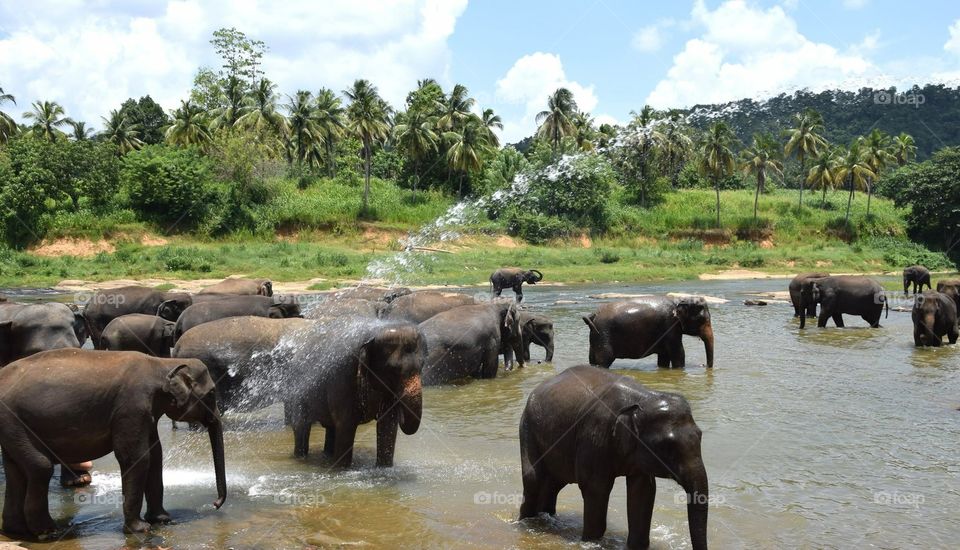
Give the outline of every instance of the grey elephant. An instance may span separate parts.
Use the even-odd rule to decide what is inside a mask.
[[[523,359],[526,363],[530,361],[530,346],[532,342],[544,348],[546,352],[545,361],[550,363],[553,359],[554,351],[554,329],[552,320],[544,315],[521,310],[519,313],[519,321],[521,328],[522,339]]]
[[[579,366],[570,368],[538,385],[530,395],[521,417],[519,430],[523,491],[520,519],[536,516],[541,513],[556,514],[557,494],[568,484],[578,484],[583,500],[583,541],[599,540],[605,532],[609,496],[617,477],[626,477],[628,521],[628,548],[644,549],[649,547],[649,536],[656,492],[656,478],[673,479],[686,491],[688,521],[692,547],[696,550],[706,550],[709,494],[708,479],[701,453],[701,431],[695,422],[688,402],[681,395],[650,390],[630,378],[591,366]]]
[[[503,289],[512,288],[516,296],[516,302],[521,302],[523,298],[522,287],[523,283],[534,285],[543,280],[543,275],[540,271],[533,269],[529,270],[525,270],[518,268],[511,267],[498,269],[491,274],[490,281],[493,294],[498,297],[501,295]]]
[[[0,439],[6,483],[2,529],[12,535],[45,538],[57,529],[49,511],[47,491],[54,465],[59,461],[74,462],[93,460],[113,452],[121,468],[125,533],[147,532],[151,523],[166,523],[172,519],[163,506],[162,451],[157,429],[158,419],[165,414],[176,420],[191,421],[207,426],[210,437],[218,497],[214,504],[218,509],[227,497],[222,428],[213,383],[205,366],[200,361],[162,359],[135,352],[117,352],[65,349],[40,353],[13,363],[0,370]],[[145,497],[147,505],[145,521],[139,517]]]
[[[958,311],[960,311],[960,279],[955,279],[951,280],[944,280],[938,281],[937,291],[942,293],[953,299],[957,307]]]
[[[428,385],[438,385],[469,377],[480,378],[495,378],[499,367],[499,355],[503,355],[506,369],[512,368],[514,356],[521,367],[523,366],[522,343],[518,312],[512,301],[500,300],[493,303],[461,306],[439,313],[418,325],[425,339],[428,353],[423,369],[423,384]]]
[[[685,364],[685,352],[682,341],[683,335],[698,336],[704,343],[707,369],[714,367],[714,335],[708,303],[701,297],[677,298],[662,296],[652,296],[636,300],[613,302],[602,305],[596,312],[582,317],[589,328],[589,364],[608,368],[618,358],[639,359],[656,353],[658,367],[684,368]]]
[[[156,315],[170,321],[176,321],[182,312],[194,302],[190,294],[179,292],[165,292],[142,286],[127,286],[111,289],[107,289],[96,291],[88,301],[83,312],[94,347],[100,346],[102,330],[115,318],[124,315],[138,313]]]
[[[914,341],[916,346],[931,346],[938,347],[942,345],[942,337],[947,336],[950,344],[956,344],[958,337],[958,313],[956,304],[950,296],[937,291],[926,291],[915,298],[911,314],[914,327]]]
[[[804,282],[812,278],[830,277],[829,273],[822,272],[800,273],[792,279],[788,287],[790,299],[794,309],[794,317],[801,317],[800,307],[802,286]],[[807,315],[813,317],[817,316],[817,303],[812,302],[807,305]]]
[[[872,328],[877,328],[886,306],[888,316],[889,307],[883,287],[873,279],[861,276],[833,276],[829,277],[808,279],[801,287],[801,317],[800,328],[805,329],[807,305],[812,302],[820,304],[821,309],[817,324],[821,328],[826,327],[827,321],[832,318],[837,327],[844,327],[843,314],[861,316]]]
[[[382,310],[382,318],[396,320],[403,320],[419,324],[439,313],[464,305],[476,305],[476,300],[472,297],[464,294],[433,291],[420,291],[398,297]]]
[[[1,302],[0,307],[0,322],[10,322],[8,361],[19,359],[43,351],[64,348],[80,348],[86,338],[86,324],[82,314],[61,303],[22,304],[11,302]]]
[[[908,267],[903,270],[903,277],[904,295],[908,294],[908,291],[911,284],[913,285],[913,294],[915,295],[923,291],[924,286],[932,290],[930,272],[926,267],[919,265],[914,265]]]
[[[175,341],[175,323],[154,315],[140,314],[130,314],[115,318],[106,326],[101,336],[101,342],[97,349],[116,351],[137,351],[157,357],[170,357],[170,351]]]
[[[358,286],[339,290],[329,294],[327,298],[335,300],[342,299],[363,299],[373,301],[379,301],[389,303],[398,297],[403,296],[412,292],[409,288],[401,287],[377,287],[365,285]]]
[[[273,296],[273,289],[272,280],[265,278],[258,278],[254,279],[234,277],[230,277],[220,282],[205,288],[201,290],[198,294],[203,295],[207,294],[234,295],[257,295],[271,297]]]
[[[304,313],[304,317],[310,319],[317,319],[329,317],[354,316],[367,317],[373,319],[378,318],[386,306],[387,308],[387,303],[380,301],[372,301],[364,299],[354,298],[342,298],[344,299],[326,300],[315,304]]]
[[[247,295],[240,295],[223,298],[219,300],[203,302],[193,305],[186,309],[177,321],[175,329],[175,338],[179,339],[181,335],[195,326],[218,319],[237,316],[253,316],[275,318],[301,317],[301,312],[299,306],[294,299],[279,301],[274,297]]]

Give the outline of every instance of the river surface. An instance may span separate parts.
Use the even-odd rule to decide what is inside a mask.
[[[687,397],[703,434],[703,455],[710,478],[709,544],[714,548],[956,548],[960,537],[960,379],[960,347],[914,348],[910,313],[891,312],[880,329],[869,329],[861,319],[846,317],[847,329],[799,329],[788,303],[749,308],[742,303],[750,292],[786,290],[785,279],[640,285],[531,287],[525,291],[525,305],[554,317],[557,336],[555,364],[532,364],[490,380],[424,390],[424,420],[416,436],[399,434],[394,468],[375,469],[374,423],[359,429],[352,471],[331,471],[321,455],[323,428],[315,426],[309,460],[292,459],[292,437],[276,407],[252,414],[227,413],[225,433],[229,496],[223,509],[214,511],[215,485],[207,434],[171,429],[168,420],[159,424],[164,450],[165,505],[177,521],[144,537],[123,536],[119,471],[112,455],[96,461],[92,487],[66,492],[53,480],[50,493],[51,512],[57,523],[73,527],[57,544],[33,544],[31,548],[175,547],[180,548],[285,548],[361,546],[376,548],[622,548],[627,536],[624,479],[618,480],[610,499],[607,535],[598,545],[580,543],[582,501],[575,485],[560,492],[557,517],[516,522],[522,492],[517,424],[527,396],[536,385],[563,369],[587,361],[587,329],[580,317],[604,301],[587,297],[601,293],[695,292],[731,300],[711,307],[716,338],[716,369],[705,370],[703,346],[697,338],[685,337],[688,367],[684,370],[657,369],[654,358],[616,361],[612,368],[655,389],[678,392]],[[653,549],[689,548],[686,514],[679,485],[660,479],[651,535]],[[533,360],[544,358],[542,348],[533,347]]]

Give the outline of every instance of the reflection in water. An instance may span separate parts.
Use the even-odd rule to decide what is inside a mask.
[[[555,365],[533,363],[495,379],[424,390],[424,421],[416,436],[398,435],[395,468],[375,469],[375,426],[369,423],[358,430],[355,470],[331,470],[322,453],[323,429],[316,426],[309,459],[292,459],[292,436],[277,405],[254,413],[229,412],[225,418],[229,499],[220,512],[211,507],[216,491],[206,434],[160,426],[165,456],[165,502],[178,524],[158,527],[147,540],[121,535],[120,476],[112,456],[96,462],[93,487],[72,493],[50,485],[53,516],[76,527],[69,538],[55,548],[178,547],[203,548],[290,548],[366,545],[371,547],[526,548],[579,547],[583,505],[576,486],[561,491],[557,517],[516,522],[521,490],[517,425],[526,397],[535,386],[558,371],[587,360],[587,330],[580,318],[602,301],[586,298],[590,294],[695,291],[731,299],[730,303],[711,306],[717,344],[715,370],[705,370],[702,342],[690,336],[684,339],[689,367],[685,370],[657,369],[654,358],[616,361],[613,368],[653,388],[685,394],[704,433],[703,451],[711,481],[710,542],[715,548],[953,546],[960,535],[957,452],[960,433],[960,351],[958,347],[914,349],[910,315],[892,312],[880,329],[861,328],[859,319],[849,318],[849,328],[800,329],[787,303],[752,308],[741,305],[743,292],[782,290],[785,280],[598,287],[532,287],[524,294],[530,308],[553,316],[557,333]],[[676,483],[659,479],[652,535],[654,548],[688,548],[686,513]],[[611,494],[607,535],[598,548],[623,548],[627,535],[625,485],[621,478]],[[534,358],[542,358],[542,348],[533,347]]]

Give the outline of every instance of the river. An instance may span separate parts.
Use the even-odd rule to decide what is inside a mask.
[[[31,548],[89,549],[149,546],[185,548],[285,548],[359,546],[382,548],[440,547],[451,548],[622,548],[627,538],[625,484],[619,479],[610,498],[607,534],[598,546],[579,543],[582,501],[575,485],[560,492],[557,517],[516,522],[522,492],[517,425],[526,397],[539,382],[587,358],[587,330],[580,317],[601,302],[587,296],[607,292],[633,293],[694,292],[731,300],[711,307],[716,338],[716,369],[703,369],[704,349],[696,338],[685,337],[688,366],[685,370],[657,369],[654,358],[615,361],[613,368],[655,389],[684,394],[703,433],[703,455],[710,479],[709,543],[714,548],[767,548],[956,547],[960,528],[960,347],[915,349],[909,313],[891,312],[880,329],[868,329],[862,319],[847,317],[847,329],[799,329],[788,303],[751,308],[742,304],[748,292],[785,290],[786,280],[758,280],[528,288],[524,303],[553,317],[557,335],[555,364],[532,364],[490,380],[424,390],[424,420],[416,436],[399,435],[394,468],[375,469],[374,424],[360,427],[352,470],[330,471],[321,455],[322,427],[315,427],[309,460],[292,459],[292,434],[284,427],[279,409],[225,416],[229,498],[221,511],[213,510],[214,478],[207,435],[160,424],[164,451],[165,503],[177,524],[156,528],[146,539],[121,534],[120,475],[112,456],[96,461],[93,486],[73,492],[60,489],[54,477],[49,496],[54,520],[74,527],[58,544],[34,544]],[[689,548],[683,493],[673,481],[659,480],[652,532],[652,548]],[[533,347],[533,359],[543,359],[542,348]]]

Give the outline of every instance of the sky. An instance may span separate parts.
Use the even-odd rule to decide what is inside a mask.
[[[168,110],[187,97],[197,67],[220,65],[208,41],[215,29],[233,26],[269,46],[263,69],[283,94],[326,87],[342,91],[356,78],[369,78],[395,107],[401,107],[407,92],[422,78],[436,78],[448,90],[455,82],[466,85],[481,108],[491,107],[504,119],[503,141],[512,143],[536,131],[535,114],[545,108],[547,95],[561,85],[572,90],[581,109],[592,113],[597,122],[625,122],[645,104],[663,108],[764,97],[797,90],[921,84],[936,82],[960,85],[960,1],[913,2],[870,0],[703,0],[685,1],[593,0],[574,1],[505,0],[171,0],[1,0],[0,5],[0,88],[16,97],[17,105],[3,105],[2,110],[17,116],[36,100],[58,101],[72,118],[101,128],[102,118],[128,98],[150,95]]]

